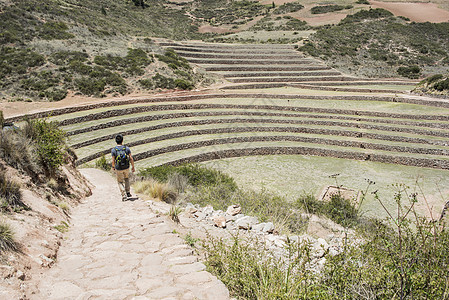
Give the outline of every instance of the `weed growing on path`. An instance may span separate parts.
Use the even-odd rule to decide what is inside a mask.
[[[54,228],[59,231],[59,232],[64,233],[68,231],[70,226],[67,222],[63,221],[61,221],[60,225],[55,225]]]
[[[180,221],[179,217],[182,212],[182,208],[178,206],[172,205],[168,214],[171,219],[176,223],[179,224],[180,222]]]
[[[184,238],[185,242],[191,247],[194,248],[196,247],[196,243],[200,240],[199,239],[192,237],[192,236],[190,232],[186,234]]]

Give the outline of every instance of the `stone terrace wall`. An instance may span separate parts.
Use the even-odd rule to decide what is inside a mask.
[[[230,66],[224,65],[222,66],[204,66],[205,70],[210,71],[303,71],[326,70],[331,70],[331,68],[327,66],[287,66],[283,67],[271,66]]]
[[[267,99],[293,99],[328,100],[371,101],[378,101],[397,102],[415,104],[442,107],[449,107],[449,103],[438,100],[426,100],[379,96],[324,96],[302,95],[255,94],[235,93],[230,94],[205,94],[197,95],[154,98],[123,100],[115,101],[51,110],[7,118],[4,121],[11,122],[20,121],[26,118],[34,119],[67,114],[76,112],[108,107],[116,107],[124,105],[148,103],[178,102],[187,101],[192,101],[206,99],[234,98]],[[399,114],[391,114],[363,111],[352,110],[324,109],[301,107],[293,107],[261,105],[237,105],[225,107],[218,107],[216,104],[217,108],[226,108],[265,109],[280,110],[303,111],[317,112],[340,113],[356,115],[363,115],[396,118],[436,120],[447,120],[448,116],[434,116],[418,115],[418,117],[413,117],[413,115]],[[142,106],[139,112],[149,111],[150,107],[145,110]],[[212,109],[215,104],[208,104]],[[196,109],[192,104],[192,108],[184,108],[187,109]],[[183,109],[181,105],[178,109]],[[152,110],[157,110],[153,107]]]
[[[416,120],[430,120],[449,121],[449,115],[414,115],[374,112],[351,110],[327,109],[320,108],[302,107],[263,105],[243,105],[221,104],[167,104],[169,105],[147,106],[140,106],[123,109],[116,109],[87,115],[64,120],[60,122],[60,126],[72,125],[73,124],[96,120],[145,112],[159,111],[180,110],[227,109],[236,109],[249,110],[247,109],[260,110],[286,111],[297,112],[324,113],[350,115],[369,116],[389,118],[398,118]]]
[[[368,160],[378,162],[404,165],[442,169],[449,169],[449,161],[444,160],[426,159],[422,159],[409,157],[405,157],[371,154],[366,154],[354,152],[321,149],[304,147],[259,147],[261,148],[240,149],[236,149],[217,151],[201,154],[177,160],[167,163],[171,165],[177,165],[192,162],[200,162],[227,158],[238,157],[262,155],[306,155],[332,157],[338,158],[358,160]]]
[[[349,131],[325,129],[298,127],[233,127],[206,129],[201,129],[193,131],[184,131],[187,132],[196,132],[197,135],[204,134],[236,133],[253,132],[285,132],[322,135],[341,136],[359,138],[381,140],[408,143],[427,144],[432,145],[447,146],[448,142],[444,140],[438,140],[418,138],[412,138],[400,136],[394,136],[370,133],[364,133]],[[168,123],[123,131],[120,132],[125,135],[129,135],[141,133],[149,131],[178,127],[203,125],[232,123],[233,120],[223,119],[225,120],[198,120]],[[76,149],[97,143],[113,139],[115,137],[115,133],[91,139],[71,146]],[[148,143],[151,141],[146,139],[127,144],[133,146]],[[179,132],[177,137],[181,137],[185,132]],[[171,136],[171,134],[163,136]],[[94,158],[98,157],[97,154]]]
[[[217,139],[180,144],[175,145],[134,154],[133,156],[136,161],[154,156],[171,152],[217,145],[236,143],[243,143],[267,141],[289,141],[313,143],[332,145],[347,147],[359,147],[363,149],[374,149],[378,150],[406,152],[424,154],[448,155],[447,150],[417,148],[382,145],[370,143],[359,143],[351,141],[342,141],[314,138],[287,136],[265,136],[261,137],[241,137]],[[322,149],[307,147],[262,147],[256,149],[279,149],[276,151],[288,151],[280,154],[302,154],[354,159],[363,160],[371,160],[381,162],[385,162],[415,166],[437,168],[445,169],[449,168],[449,160],[430,159],[372,154],[366,154],[357,152]],[[145,144],[162,139],[168,139],[178,137],[176,133],[174,134],[148,139],[126,144],[131,147],[140,144]],[[109,153],[109,149],[90,155],[77,161],[77,166]],[[305,152],[297,153],[294,151],[307,151],[311,152]],[[253,154],[256,155],[266,155],[264,154]],[[299,149],[307,149],[305,150],[297,150]]]
[[[233,73],[223,74],[222,76],[226,78],[235,77],[241,78],[252,77],[270,77],[281,76],[285,77],[292,76],[326,76],[337,75],[335,76],[342,75],[338,72],[330,71],[306,71],[302,72],[258,72],[248,73],[244,72],[240,73]]]
[[[332,119],[369,122],[421,127],[426,127],[434,129],[449,129],[449,124],[438,123],[415,122],[398,120],[382,119],[377,119],[354,117],[349,116],[333,115],[290,114],[280,113],[238,111],[220,111],[216,112],[208,111],[203,112],[194,112],[178,113],[154,115],[150,115],[132,118],[128,118],[101,123],[100,124],[67,132],[67,136],[71,136],[84,133],[91,132],[97,130],[114,127],[136,123],[150,122],[151,121],[172,119],[194,117],[217,116],[261,116],[297,118],[322,119],[320,118]],[[258,119],[263,123],[275,122],[270,119]],[[235,122],[241,122],[248,119],[235,119]],[[278,123],[283,120],[274,120]],[[219,119],[217,123],[221,122]],[[288,119],[286,123],[290,122]]]

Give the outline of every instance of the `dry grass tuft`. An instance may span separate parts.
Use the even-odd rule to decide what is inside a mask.
[[[133,184],[134,190],[138,193],[142,193],[158,199],[167,203],[175,203],[177,196],[177,194],[174,188],[170,185],[166,183],[161,183],[157,181],[153,180],[146,180],[144,181],[139,181]]]
[[[14,233],[10,225],[6,223],[1,222],[0,225],[0,253],[8,251],[16,251],[18,250],[18,246],[14,238]]]

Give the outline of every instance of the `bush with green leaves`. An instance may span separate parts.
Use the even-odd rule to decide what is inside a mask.
[[[109,70],[119,71],[123,71],[131,75],[142,75],[145,73],[144,68],[153,62],[152,58],[148,57],[147,53],[142,49],[135,49],[129,48],[126,56],[125,57],[109,55],[99,55],[94,57],[94,63],[105,68]]]
[[[67,24],[63,22],[46,22],[41,24],[41,25],[37,27],[37,33],[38,37],[39,37],[46,40],[50,40],[57,39],[57,40],[70,39],[76,37],[72,34],[67,32],[68,28]]]
[[[14,233],[10,225],[4,222],[0,222],[0,254],[2,254],[5,252],[10,251],[14,251],[18,250],[18,245],[14,237]]]
[[[397,73],[402,76],[405,77],[412,79],[416,79],[419,78],[421,71],[420,67],[415,65],[414,66],[410,66],[404,67],[403,66],[398,68]]]
[[[423,93],[428,94],[438,94],[447,95],[449,92],[449,75],[437,74],[430,76],[418,83],[413,92]]]
[[[180,68],[182,69],[189,70],[192,68],[191,67],[186,59],[180,56],[172,49],[167,49],[163,55],[156,55],[157,59],[165,63],[172,69],[176,69]]]
[[[95,167],[102,170],[107,171],[111,170],[112,164],[106,160],[105,154],[104,156],[103,154],[100,158],[95,161]]]
[[[304,8],[304,6],[298,1],[296,2],[291,2],[285,3],[277,7],[273,12],[273,14],[285,14],[289,13],[296,12]]]
[[[34,67],[43,65],[45,62],[45,57],[42,55],[29,49],[22,49],[10,47],[0,47],[0,76],[3,77],[13,74],[22,74],[26,73],[28,68],[32,68]]]
[[[352,227],[356,225],[359,221],[358,211],[357,211],[356,207],[352,204],[351,200],[343,198],[340,194],[336,193],[331,196],[329,201],[319,200],[309,195],[306,195],[297,199],[296,202],[296,206],[300,209],[309,213],[326,216],[335,222],[345,227]]]
[[[329,258],[323,273],[322,283],[332,298],[337,299],[359,298],[357,297],[383,299],[445,299],[449,293],[448,280],[449,258],[445,253],[449,246],[449,230],[443,226],[419,216],[415,209],[417,201],[416,194],[410,194],[403,186],[399,187],[394,199],[398,208],[393,212],[387,211],[389,216],[384,222],[384,226],[380,226],[370,235],[365,237],[365,242],[360,247],[354,246],[346,248],[344,252],[339,255]],[[385,207],[383,203],[376,194],[376,199]]]
[[[445,79],[435,83],[433,86],[433,88],[439,91],[449,91],[449,78],[447,78]]]
[[[26,136],[32,139],[36,146],[36,153],[45,171],[47,176],[54,176],[59,167],[63,164],[65,155],[65,132],[58,127],[58,123],[53,121],[48,121],[45,119],[31,119],[33,120],[28,120],[24,129]]]
[[[78,51],[60,51],[52,53],[49,57],[49,61],[57,65],[63,66],[68,64],[73,61],[84,62],[88,60],[89,56],[87,53]]]
[[[321,6],[316,6],[311,8],[311,13],[314,14],[322,14],[330,12],[339,11],[346,9],[350,9],[354,7],[351,5],[345,5],[347,6],[339,5],[319,5]]]

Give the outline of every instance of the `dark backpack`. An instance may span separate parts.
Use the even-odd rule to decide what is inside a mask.
[[[129,156],[126,152],[126,146],[118,147],[119,146],[115,147],[116,154],[115,159],[115,167],[117,170],[121,170],[128,169],[129,167]]]

